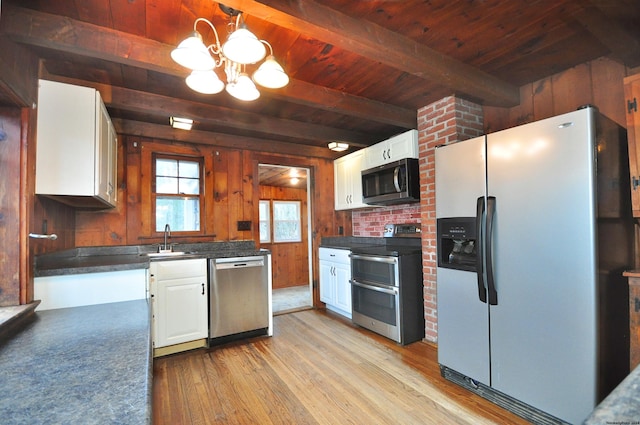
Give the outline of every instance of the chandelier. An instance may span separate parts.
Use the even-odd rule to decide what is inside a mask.
[[[194,23],[193,32],[171,52],[172,59],[179,64],[192,70],[191,74],[186,78],[186,83],[192,90],[205,94],[213,94],[220,93],[224,88],[231,95],[239,100],[248,101],[255,100],[261,95],[254,82],[264,87],[278,89],[288,84],[289,78],[279,63],[274,59],[272,46],[266,41],[259,39],[247,29],[241,12],[220,4],[219,8],[230,17],[229,30],[229,35],[225,43],[221,45],[218,33],[213,24],[205,18],[197,18]],[[196,29],[197,25],[202,22],[209,25],[215,36],[215,42],[209,45],[205,45],[202,36]],[[264,60],[250,78],[247,72],[247,65],[252,65]],[[214,70],[223,67],[226,79],[226,85]],[[270,48],[267,56],[266,47]]]

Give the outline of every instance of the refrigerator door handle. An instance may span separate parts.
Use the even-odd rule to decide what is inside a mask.
[[[485,250],[487,282],[488,283],[489,305],[498,305],[498,298],[495,284],[493,268],[493,262],[492,255],[493,249],[492,245],[493,239],[494,219],[496,207],[496,198],[493,196],[487,196],[487,210],[486,233],[485,231],[486,239]]]
[[[486,289],[484,279],[483,254],[484,249],[482,239],[482,224],[485,211],[485,198],[480,196],[477,200],[476,211],[476,247],[477,251],[476,264],[478,295],[481,302],[486,303],[487,299]]]

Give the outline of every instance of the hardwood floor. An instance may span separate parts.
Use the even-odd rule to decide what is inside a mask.
[[[274,317],[274,337],[263,337],[237,343],[162,358],[154,359],[153,421],[155,425],[228,423],[233,424],[475,424],[524,424],[528,422],[443,379],[439,373],[436,348],[432,345],[420,342],[404,347],[354,325],[338,316],[318,310],[307,310]]]

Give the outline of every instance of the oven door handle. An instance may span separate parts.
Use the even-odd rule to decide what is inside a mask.
[[[381,262],[391,264],[396,264],[398,261],[397,257],[372,256],[368,255],[363,255],[351,253],[349,256],[352,259],[358,259],[362,260],[369,261]]]
[[[398,289],[394,287],[392,288],[394,289],[389,289],[385,287],[383,287],[372,285],[363,284],[353,280],[350,280],[351,284],[362,288],[371,290],[387,294],[396,295],[398,294]]]

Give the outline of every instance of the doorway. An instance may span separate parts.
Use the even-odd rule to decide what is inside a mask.
[[[311,308],[313,304],[312,289],[311,221],[309,168],[268,164],[258,164],[260,200],[260,247],[271,250],[272,256],[273,288],[272,292],[273,314],[276,315]]]

